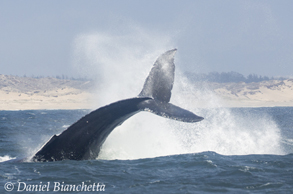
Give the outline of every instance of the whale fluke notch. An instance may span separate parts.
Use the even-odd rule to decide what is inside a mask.
[[[173,49],[162,54],[156,61],[150,72],[138,97],[118,101],[100,108],[90,113],[82,118],[65,130],[59,135],[55,135],[32,157],[32,161],[37,161],[42,162],[49,161],[72,160],[83,160],[94,159],[98,156],[101,147],[104,142],[113,129],[135,114],[141,111],[148,111],[163,117],[186,122],[197,122],[202,120],[203,118],[198,116],[191,112],[169,103],[171,96],[171,91],[173,87],[175,70],[174,57],[177,49]]]

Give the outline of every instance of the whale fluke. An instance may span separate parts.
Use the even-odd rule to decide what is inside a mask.
[[[203,120],[203,118],[198,116],[191,112],[169,103],[171,96],[171,91],[173,87],[175,73],[175,69],[174,58],[177,49],[173,49],[166,52],[159,57],[154,64],[145,82],[142,90],[139,95],[139,97],[149,97],[153,99],[144,101],[139,104],[140,109],[143,110],[148,111],[163,117],[181,121],[186,122],[197,122]]]
[[[148,111],[157,115],[167,118],[185,122],[197,122],[204,119],[191,112],[169,103],[171,96],[171,91],[173,87],[175,70],[174,57],[177,49],[173,49],[162,54],[156,61],[150,72],[138,97],[128,99],[115,102],[100,108],[90,113],[82,118],[60,134],[61,135],[55,135],[32,157],[32,161],[41,161],[78,160],[83,160],[94,159],[98,156],[101,147],[104,142],[113,129],[135,114],[141,111]]]
[[[142,90],[139,95],[139,97],[150,97],[156,100],[158,100],[162,102],[169,102],[171,97],[171,91],[173,87],[175,70],[174,58],[175,52],[176,54],[177,49],[173,49],[173,50],[168,51],[163,54],[157,59],[152,68],[145,82]]]
[[[194,122],[198,122],[204,119],[203,117],[198,116],[191,112],[187,110],[181,108],[170,103],[167,103],[152,99],[150,99],[142,102],[137,106],[139,106],[141,110],[148,111],[157,115],[167,118],[184,122],[188,122],[192,123]]]

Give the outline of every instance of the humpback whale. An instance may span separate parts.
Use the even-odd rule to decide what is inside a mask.
[[[171,96],[171,91],[173,87],[175,69],[174,58],[177,48],[166,52],[157,58],[148,76],[145,81],[143,88],[139,95],[136,97],[115,102],[100,108],[88,114],[82,118],[65,130],[59,135],[52,136],[50,140],[32,157],[32,161],[41,162],[67,160],[85,160],[96,159],[100,151],[101,147],[110,133],[112,132],[114,128],[120,125],[126,120],[135,114],[141,111],[147,111],[163,117],[185,122],[197,122],[203,120],[203,117],[198,116],[191,112],[169,103]]]

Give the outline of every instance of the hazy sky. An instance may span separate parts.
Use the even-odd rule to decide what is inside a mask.
[[[213,71],[224,72],[234,71],[247,75],[251,73],[270,76],[293,76],[293,1],[289,0],[274,1],[264,0],[211,0],[207,1],[185,0],[115,0],[64,0],[20,1],[0,0],[0,74],[25,75],[79,75],[79,69],[74,67],[79,55],[86,57],[95,50],[107,53],[107,57],[114,56],[116,52],[123,53],[128,56],[137,55],[137,51],[160,55],[159,51],[168,50],[174,47],[178,48],[177,60],[183,71],[193,71],[199,73],[205,73]],[[93,43],[88,45],[87,41]]]

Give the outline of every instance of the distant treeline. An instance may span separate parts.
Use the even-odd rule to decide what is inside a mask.
[[[245,76],[239,73],[231,71],[232,72],[221,72],[223,73],[215,72],[211,72],[206,74],[204,73],[198,73],[186,72],[185,74],[187,78],[193,82],[205,81],[210,82],[224,83],[235,82],[233,83],[243,82],[248,83],[265,81],[272,80],[282,80],[289,79],[286,77],[272,77],[264,76],[253,74],[249,74],[249,75],[245,77]],[[40,78],[51,77],[63,80],[70,80],[87,81],[91,81],[92,79],[84,77],[74,78],[76,77],[69,77],[65,75],[49,76],[37,76],[31,75],[33,76],[28,76],[24,75],[23,77],[29,77],[38,79]]]
[[[211,72],[207,74],[201,73],[195,73],[187,72],[185,73],[188,78],[192,81],[196,82],[201,81],[215,82],[219,83],[238,82],[246,82],[244,83],[258,82],[272,80],[284,80],[289,78],[281,77],[277,77],[279,78],[274,77],[262,76],[254,74],[250,74],[246,77],[243,75],[239,73],[231,71],[232,72],[221,72],[223,73],[215,72]]]
[[[66,75],[63,75],[59,76],[61,75],[51,76],[33,76],[35,75],[28,76],[24,75],[23,77],[29,77],[37,79],[46,78],[54,78],[62,80],[74,80],[83,81],[87,81],[92,80],[88,78],[84,78],[80,77],[78,78],[72,77],[70,77]]]

